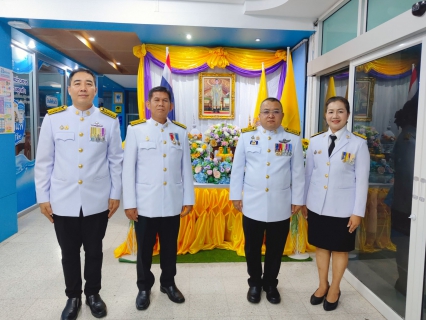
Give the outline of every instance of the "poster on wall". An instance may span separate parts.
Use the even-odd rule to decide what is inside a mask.
[[[13,77],[12,70],[0,67],[0,133],[14,133],[14,118],[15,120],[13,105]]]

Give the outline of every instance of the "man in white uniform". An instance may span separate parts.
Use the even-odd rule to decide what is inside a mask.
[[[231,176],[230,191],[230,198],[233,202],[235,208],[243,212],[243,227],[245,238],[245,252],[249,276],[248,283],[250,287],[247,296],[248,301],[255,303],[260,302],[262,286],[266,293],[268,301],[275,304],[280,302],[280,295],[277,289],[278,282],[277,278],[281,264],[281,259],[289,229],[290,216],[300,210],[303,204],[304,182],[304,165],[301,141],[299,136],[285,131],[281,125],[284,115],[280,101],[274,98],[267,98],[262,102],[260,110],[260,126],[256,128],[251,127],[244,129],[236,149]],[[266,252],[264,270],[262,279],[261,249],[265,232],[266,232]]]
[[[81,305],[82,283],[80,261],[80,247],[84,245],[85,255],[84,277],[86,281],[84,290],[86,301],[95,317],[104,317],[107,313],[106,306],[99,295],[101,287],[101,273],[103,256],[102,247],[102,240],[105,234],[108,220],[118,208],[121,195],[121,179],[123,154],[118,120],[115,113],[102,108],[98,109],[92,103],[97,90],[93,73],[85,69],[77,69],[70,74],[68,91],[74,104],[69,107],[64,106],[48,110],[41,127],[36,158],[35,175],[36,193],[41,212],[53,223],[62,254],[62,262],[68,300],[62,315],[63,320],[76,319]]]
[[[141,310],[148,309],[150,302],[150,292],[155,280],[154,276],[150,270],[152,262],[153,247],[158,233],[160,244],[160,264],[162,271],[160,279],[160,290],[168,295],[169,299],[176,303],[182,303],[186,300],[175,284],[177,244],[181,216],[187,215],[191,210],[194,203],[194,188],[189,145],[185,126],[175,121],[171,121],[166,117],[173,107],[170,102],[170,92],[164,87],[156,87],[150,90],[147,105],[151,112],[151,119],[147,120],[143,119],[132,121],[127,132],[123,168],[123,202],[126,215],[129,219],[134,221],[138,247],[137,260],[137,285],[139,290],[136,300],[136,309]]]

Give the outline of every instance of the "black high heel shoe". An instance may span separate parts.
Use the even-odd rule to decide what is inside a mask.
[[[310,299],[310,303],[313,305],[318,305],[322,303],[325,297],[326,297],[330,286],[328,286],[328,288],[325,294],[321,297],[319,297],[315,296],[315,291],[312,295]]]
[[[323,307],[325,311],[332,311],[336,309],[338,305],[339,300],[341,295],[341,291],[339,291],[338,299],[333,303],[328,302],[326,298],[324,300]]]

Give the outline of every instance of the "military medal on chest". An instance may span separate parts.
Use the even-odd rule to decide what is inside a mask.
[[[351,164],[352,165],[354,164],[355,158],[355,154],[351,153],[353,154],[346,152],[342,152],[342,154],[341,158],[342,162]]]
[[[101,142],[105,142],[106,133],[106,129],[103,126],[103,125],[98,122],[95,122],[95,123],[91,125],[90,132],[90,141]]]

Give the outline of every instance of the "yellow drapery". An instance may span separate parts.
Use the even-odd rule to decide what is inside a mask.
[[[178,237],[178,254],[194,254],[201,250],[210,250],[217,248],[235,251],[239,256],[244,256],[244,246],[245,242],[242,225],[242,213],[236,210],[229,199],[229,189],[216,188],[203,188],[195,187],[195,199],[196,199],[192,213],[181,219],[180,229]],[[315,247],[309,244],[307,240],[307,222],[304,218],[299,218],[299,252],[315,251]],[[116,258],[130,253],[135,248],[130,248],[128,244],[137,245],[133,242],[126,241],[113,251]],[[292,239],[289,231],[285,248],[283,254],[289,255],[294,253],[296,240]],[[155,255],[159,254],[160,247],[157,239],[153,254]],[[265,254],[265,244],[262,248],[262,253]]]
[[[261,70],[262,64],[267,68],[287,59],[287,54],[285,50],[278,50],[276,51],[220,47],[213,48],[201,47],[170,46],[153,44],[144,44],[133,47],[133,52],[136,57],[140,58],[137,80],[138,103],[139,117],[145,119],[145,105],[144,84],[144,66],[146,53],[148,52],[153,55],[156,59],[164,63],[166,58],[165,54],[167,46],[169,49],[171,67],[183,70],[194,69],[206,64],[212,69],[216,67],[219,68],[225,68],[231,64],[239,68],[252,71]]]
[[[391,56],[381,58],[364,64],[357,67],[356,70],[358,72],[362,72],[367,73],[373,70],[379,73],[390,76],[399,75],[412,70],[412,65],[415,64],[417,65],[419,63],[419,59],[411,56],[404,57],[391,55]]]
[[[133,47],[133,52],[136,57],[140,58],[140,61],[138,69],[137,84],[137,88],[138,108],[139,118],[142,119],[146,118],[145,111],[145,103],[144,80],[144,72],[145,74],[144,66],[145,62],[146,48],[145,44],[138,46]]]

